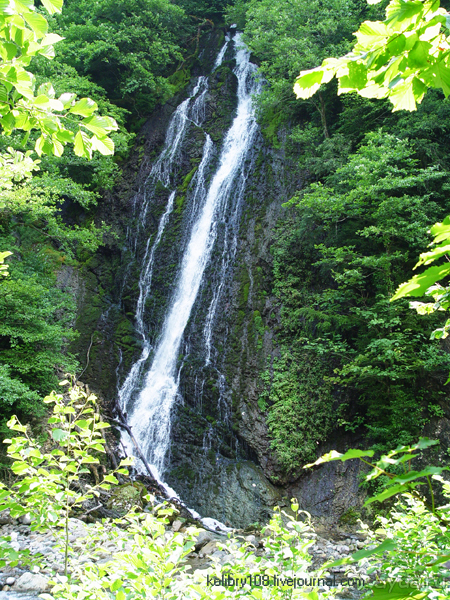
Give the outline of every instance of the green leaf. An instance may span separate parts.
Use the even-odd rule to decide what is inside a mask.
[[[64,143],[73,142],[74,140],[74,133],[68,130],[59,130],[56,134],[57,139],[61,142]]]
[[[428,42],[422,41],[418,41],[411,50],[408,54],[408,66],[411,68],[418,68],[418,69],[426,67],[429,63],[430,56],[429,52],[432,46]]]
[[[76,94],[74,93],[63,93],[59,98],[60,101],[63,105],[64,109],[66,109],[71,105],[72,101],[76,98]]]
[[[89,98],[83,98],[74,104],[76,105],[71,107],[69,112],[75,114],[85,117],[90,117],[98,108],[97,104]]]
[[[92,145],[91,141],[87,135],[87,134],[81,131],[78,131],[75,137],[74,142],[74,151],[76,155],[86,158],[91,158],[92,154]]]
[[[298,99],[299,98],[306,99],[314,95],[316,91],[320,88],[323,78],[324,72],[321,68],[303,72],[298,77],[294,86],[294,91]]]
[[[443,91],[446,98],[450,93],[450,68],[446,67],[443,63],[444,62],[440,62],[435,65],[434,71],[437,75],[438,80],[439,84]]]
[[[63,3],[64,0],[41,0],[42,3],[46,9],[49,13],[50,14],[59,13],[62,11]]]
[[[397,35],[393,38],[390,39],[387,45],[387,50],[391,56],[396,56],[400,54],[405,50],[406,46],[406,38],[404,34],[400,35]]]
[[[439,558],[428,565],[426,566],[435,566],[441,564],[450,560],[450,554],[446,554],[448,555],[443,555],[439,557]]]
[[[0,0],[0,13],[1,15],[10,16],[14,15],[16,11],[15,12],[14,3],[10,0]]]
[[[119,483],[117,479],[112,475],[105,475],[104,477],[104,481],[110,483],[114,484],[118,484]]]
[[[418,472],[414,471],[408,471],[407,473],[401,474],[390,480],[390,484],[397,483],[404,484],[414,480],[432,475],[440,474],[445,470],[449,470],[449,467],[436,467],[428,466],[423,470]]]
[[[81,125],[89,130],[97,136],[101,138],[105,137],[107,133],[108,133],[118,128],[117,124],[113,118],[107,117],[103,117],[98,115],[94,115],[87,118],[82,121]]]
[[[423,3],[417,0],[416,1],[406,0],[391,0],[386,9],[386,14],[387,18],[386,23],[390,25],[391,27],[399,23],[404,31],[411,23],[416,21],[423,11],[424,7]]]
[[[400,79],[398,83],[396,82],[389,95],[389,98],[393,105],[393,112],[401,110],[415,111],[417,109],[413,86],[413,79],[405,81]],[[391,89],[391,84],[394,83],[394,79],[389,86]]]
[[[118,579],[111,584],[110,588],[112,592],[116,591],[120,588],[121,588],[123,584],[122,580]]]
[[[47,34],[41,41],[41,44],[44,46],[52,45],[61,41],[65,39],[59,35],[54,33],[49,33],[51,34]]]
[[[410,489],[407,485],[403,484],[399,484],[388,488],[384,490],[381,493],[369,498],[364,504],[364,507],[376,501],[381,502],[393,496],[401,493]]]
[[[359,30],[355,34],[360,44],[370,46],[372,50],[374,46],[377,47],[377,43],[381,43],[384,45],[386,39],[390,34],[385,24],[379,21],[375,22],[365,21],[361,25]]]
[[[52,436],[54,440],[58,442],[66,440],[68,438],[69,434],[68,432],[61,429],[53,429],[51,433]]]
[[[17,47],[14,43],[10,42],[2,42],[4,43],[0,43],[0,54],[1,58],[5,61],[10,61],[14,58],[16,57],[17,51]]]
[[[93,150],[97,150],[103,155],[114,155],[114,147],[115,149],[114,143],[112,139],[108,137],[104,137],[100,139],[96,136],[93,136],[92,140],[92,146]]]
[[[340,93],[352,90],[360,90],[366,85],[367,81],[367,67],[361,63],[351,62],[349,65],[349,74],[340,78],[339,83],[339,93]]]
[[[339,460],[343,462],[349,460],[357,458],[366,457],[372,457],[374,453],[373,449],[365,451],[356,449],[349,449],[344,455],[338,452],[333,450],[326,454],[322,456],[313,463],[307,464],[302,468],[307,468],[332,461]]]
[[[415,444],[410,447],[411,452],[412,451],[417,450],[422,450],[435,445],[439,445],[440,444],[439,440],[433,440],[426,437],[422,437],[424,438],[419,438],[419,441]]]
[[[38,39],[39,39],[46,35],[48,29],[48,25],[46,20],[43,16],[38,13],[34,12],[24,13],[23,17],[27,23],[34,31]]]
[[[442,265],[440,266],[435,266],[431,267],[421,274],[413,276],[408,282],[401,284],[394,295],[389,301],[393,301],[403,297],[422,297],[430,287],[445,277],[450,274],[450,265]]]

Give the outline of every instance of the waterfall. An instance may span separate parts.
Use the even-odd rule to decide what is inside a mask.
[[[203,331],[206,365],[211,361],[213,326],[216,312],[227,272],[234,259],[237,249],[240,209],[244,194],[248,161],[256,137],[257,129],[251,96],[259,92],[260,85],[253,76],[257,67],[250,62],[250,53],[242,43],[240,34],[236,33],[233,39],[236,62],[235,74],[238,82],[236,114],[220,149],[215,148],[210,136],[206,132],[201,162],[190,185],[191,218],[185,247],[160,335],[153,348],[149,342],[144,323],[145,302],[151,293],[153,267],[157,250],[172,212],[176,191],[171,180],[190,121],[200,127],[205,117],[205,105],[208,88],[208,79],[200,76],[192,93],[176,110],[169,125],[163,150],[153,166],[146,183],[147,189],[140,210],[139,224],[143,225],[152,199],[152,188],[159,180],[170,192],[165,211],[160,220],[155,238],[147,241],[139,283],[139,296],[135,315],[136,329],[143,341],[141,356],[133,365],[119,391],[119,400],[134,434],[156,477],[162,480],[170,441],[172,408],[179,392],[180,369],[178,362],[181,345],[192,310],[199,293],[221,227],[222,245],[217,269],[218,282],[213,291]],[[218,55],[214,69],[221,64],[230,40],[228,38]],[[125,436],[124,441],[129,451],[133,454],[133,446]],[[218,163],[210,178],[214,158],[218,152]]]

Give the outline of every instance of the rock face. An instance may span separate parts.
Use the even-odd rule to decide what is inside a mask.
[[[276,227],[284,210],[282,206],[301,185],[301,174],[286,158],[282,149],[270,147],[259,133],[247,162],[244,200],[238,213],[229,217],[237,220],[234,262],[226,270],[222,268],[226,223],[219,224],[217,239],[181,344],[179,360],[179,395],[172,414],[171,442],[164,479],[188,505],[203,514],[240,527],[256,522],[265,522],[274,505],[284,505],[291,496],[298,495],[304,507],[321,517],[329,509],[343,512],[361,503],[357,496],[357,471],[353,468],[313,475],[300,482],[289,482],[279,467],[271,445],[264,416],[258,405],[262,374],[277,355],[276,332],[279,322],[279,314],[272,293],[272,257],[270,251]],[[158,339],[192,222],[192,208],[188,189],[200,162],[206,132],[214,142],[216,159],[235,112],[237,80],[233,70],[235,62],[229,49],[220,68],[211,73],[215,58],[224,40],[224,31],[215,31],[204,38],[200,58],[182,72],[188,87],[150,117],[138,136],[135,149],[123,170],[123,181],[104,200],[96,217],[110,225],[117,238],[107,238],[105,247],[87,261],[82,274],[64,272],[64,285],[77,291],[79,306],[77,324],[81,336],[73,348],[87,367],[83,377],[111,408],[115,406],[118,388],[142,351],[142,339],[135,329],[134,315],[139,294],[138,283],[149,239],[154,239],[167,202],[167,190],[163,184],[156,184],[144,223],[137,223],[136,207],[145,202],[145,184],[152,165],[161,150],[170,117],[200,76],[209,76],[209,84],[202,127],[191,124],[172,178],[177,186],[175,206],[158,249],[154,265],[151,294],[145,305],[145,323],[152,345]],[[221,287],[211,325],[213,334],[209,360],[205,358],[204,332],[214,293]],[[143,229],[134,246],[129,244],[129,230]],[[332,487],[336,492],[334,501],[330,496]]]

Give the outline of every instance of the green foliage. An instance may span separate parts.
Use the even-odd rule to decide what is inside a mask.
[[[433,302],[410,302],[410,307],[415,309],[421,315],[431,314],[437,311],[447,311],[450,307],[450,288],[437,283],[447,277],[449,273],[447,262],[438,266],[434,266],[427,269],[422,273],[414,276],[408,281],[400,285],[391,300],[392,301],[405,297],[414,297],[429,296],[433,298]],[[430,229],[430,233],[434,236],[434,240],[428,246],[433,246],[432,250],[421,254],[419,260],[414,268],[424,265],[428,265],[437,260],[445,259],[450,248],[449,242],[450,238],[450,217],[446,217],[442,223],[437,223]],[[443,326],[433,331],[431,335],[432,339],[444,339],[448,336],[450,329],[450,319],[447,319]]]
[[[450,498],[450,484],[440,475],[450,467],[427,466],[419,471],[413,470],[412,465],[414,460],[420,457],[422,451],[439,442],[421,437],[418,442],[410,446],[400,446],[384,455],[378,460],[371,463],[365,458],[373,456],[373,451],[348,450],[344,455],[333,450],[305,468],[337,460],[343,461],[358,459],[369,465],[373,469],[364,476],[367,483],[379,477],[384,477],[386,483],[382,492],[366,500],[366,505],[397,496],[397,501],[387,516],[379,516],[376,521],[378,528],[373,532],[364,524],[363,531],[368,537],[368,549],[359,550],[351,556],[323,565],[327,568],[360,562],[366,567],[368,573],[380,573],[376,581],[369,583],[373,598],[381,600],[415,598],[419,599],[434,598],[441,600],[448,597],[447,579],[449,575],[448,562],[450,555],[449,504],[437,507],[432,481],[438,481],[442,486],[445,499]],[[420,491],[420,485],[427,487],[428,499]]]
[[[195,542],[196,528],[189,527],[185,534],[166,532],[164,516],[173,514],[173,509],[156,507],[154,513],[160,517],[146,514],[139,515],[132,512],[116,524],[127,530],[127,534],[134,537],[129,551],[115,553],[114,558],[105,564],[97,565],[92,562],[77,566],[73,577],[67,582],[58,583],[52,590],[52,598],[76,599],[88,597],[94,600],[109,600],[113,592],[116,598],[141,599],[148,598],[149,591],[156,597],[168,600],[176,600],[181,597],[187,600],[210,599],[217,600],[245,598],[255,600],[279,600],[299,596],[305,600],[318,600],[317,592],[303,592],[298,596],[292,596],[292,585],[256,587],[248,583],[249,576],[257,576],[269,581],[283,573],[283,578],[303,577],[311,562],[311,558],[307,551],[314,541],[310,539],[313,534],[309,515],[298,509],[298,504],[293,500],[293,515],[282,512],[276,507],[270,523],[263,529],[265,557],[255,556],[255,547],[233,537],[218,546],[228,551],[228,560],[223,566],[215,557],[211,557],[214,566],[189,573],[185,561]],[[86,540],[89,551],[96,541],[100,545],[107,529],[104,525],[97,525]],[[224,572],[235,582],[227,586],[212,586],[211,581],[221,577]],[[331,594],[326,592],[321,597],[326,598]]]
[[[203,19],[208,18],[214,20],[216,25],[223,20],[223,14],[228,4],[228,0],[176,0],[174,3],[183,8],[187,15],[200,17]]]
[[[66,10],[59,16],[54,17],[53,28],[59,31],[65,38],[60,45],[60,61],[76,70],[80,76],[91,78],[99,86],[105,89],[110,99],[120,106],[124,106],[139,116],[148,115],[158,102],[163,102],[172,95],[174,88],[169,81],[169,77],[183,57],[182,43],[191,31],[189,20],[182,8],[167,0],[103,0],[93,3],[88,0],[69,0]]]
[[[247,583],[249,577],[258,576],[267,580],[281,574],[284,580],[302,577],[312,564],[308,549],[314,543],[310,515],[300,509],[297,500],[291,499],[291,512],[287,513],[276,507],[271,521],[263,530],[264,556],[255,556],[255,546],[232,536],[218,547],[227,550],[227,560],[225,566],[213,555],[213,567],[189,573],[185,560],[194,547],[198,529],[191,527],[176,533],[167,530],[168,518],[177,511],[165,503],[153,506],[150,513],[140,513],[135,506],[124,518],[112,522],[107,520],[88,526],[81,547],[81,557],[70,538],[70,515],[82,507],[84,502],[118,483],[117,477],[127,475],[128,458],[113,474],[105,475],[103,481],[94,486],[90,484],[89,469],[105,451],[102,430],[109,426],[101,421],[96,409],[95,396],[88,396],[78,388],[70,386],[67,398],[53,393],[44,400],[53,406],[53,412],[48,421],[51,436],[44,447],[28,435],[28,429],[14,417],[7,424],[16,436],[6,441],[16,479],[10,487],[0,483],[0,510],[8,509],[13,519],[29,513],[32,531],[49,531],[61,542],[56,548],[64,557],[65,577],[55,576],[50,594],[42,594],[43,599],[74,599],[108,600],[112,597],[131,600],[148,597],[149,592],[155,597],[175,600],[181,597],[186,599],[211,598],[216,600],[242,598],[279,600],[292,597],[292,582],[263,588]],[[3,565],[31,565],[40,559],[16,549],[9,536],[0,540],[0,558]],[[210,578],[221,577],[223,567],[234,582],[225,587],[211,587]],[[106,543],[117,548],[109,560],[98,561],[98,555],[104,551]],[[317,592],[302,592],[301,597],[307,600],[318,600]],[[155,499],[148,495],[146,499],[154,504]],[[316,575],[325,577],[320,570]],[[331,595],[326,592],[323,599]]]
[[[56,98],[54,89],[51,83],[43,83],[35,91],[35,78],[26,68],[37,54],[51,60],[54,56],[53,45],[63,39],[57,34],[48,32],[48,23],[42,15],[36,11],[33,1],[25,3],[8,2],[2,4],[0,11],[0,39],[4,40],[1,44],[0,110],[2,130],[8,136],[15,130],[26,131],[26,140],[32,130],[37,129],[41,133],[33,146],[38,155],[47,154],[61,156],[67,143],[73,143],[76,155],[91,158],[93,150],[97,150],[103,154],[112,154],[115,146],[107,134],[117,129],[117,123],[110,117],[101,117],[94,114],[99,106],[89,98],[76,99],[76,94],[68,93]],[[47,0],[43,4],[50,14],[61,11],[62,1],[55,4]],[[82,120],[69,118],[72,115],[82,116]],[[65,125],[66,119],[73,127]]]
[[[282,225],[274,252],[275,290],[282,303],[283,328],[281,342],[315,354],[322,380],[334,386],[334,395],[340,407],[341,424],[350,428],[364,424],[374,442],[390,445],[395,439],[407,443],[419,433],[426,419],[426,403],[438,404],[442,391],[442,377],[449,362],[448,356],[427,339],[437,323],[437,315],[428,315],[428,321],[419,320],[403,303],[392,306],[389,298],[409,267],[411,258],[424,241],[426,228],[449,209],[446,194],[446,172],[433,166],[421,167],[415,157],[414,145],[383,132],[369,133],[358,151],[350,156],[345,164],[327,177],[324,183],[313,183],[290,202],[293,210],[288,227]],[[291,411],[287,392],[279,402],[278,419],[285,401],[287,415]],[[323,413],[319,405],[311,414],[312,420]],[[303,431],[298,429],[295,435],[301,437]],[[404,413],[411,415],[406,423]]]
[[[44,399],[45,404],[53,404],[53,413],[48,422],[51,428],[51,448],[44,451],[37,441],[28,435],[26,426],[21,424],[15,415],[8,422],[9,429],[20,434],[4,442],[8,444],[7,452],[12,461],[11,471],[18,477],[9,489],[4,483],[0,484],[0,510],[8,510],[13,518],[26,514],[32,516],[32,530],[49,530],[55,533],[63,525],[63,544],[65,559],[65,575],[67,575],[70,548],[69,537],[69,514],[87,500],[98,495],[100,489],[108,490],[111,484],[119,483],[112,473],[105,476],[102,483],[92,486],[88,484],[85,492],[77,485],[80,477],[89,473],[88,465],[99,464],[98,453],[104,453],[105,441],[100,431],[110,426],[102,421],[95,409],[96,397],[92,395],[88,396],[77,387],[70,387],[68,394],[69,400],[64,403],[63,396],[53,393]],[[8,561],[3,560],[2,564],[17,564],[18,554],[7,551]],[[128,474],[124,464],[130,464],[129,460],[123,460],[120,466],[114,473]],[[69,383],[65,380],[61,385]]]
[[[294,470],[316,455],[317,444],[325,440],[334,425],[332,386],[324,380],[320,359],[312,352],[299,351],[284,349],[282,358],[274,360],[271,371],[264,374],[263,379],[265,386],[259,400],[260,408],[268,411],[266,419],[272,441],[271,445],[281,466],[287,471]]]
[[[17,231],[21,238],[21,245],[17,246],[14,237],[0,234],[1,244],[12,249],[14,258],[9,265],[10,276],[0,281],[0,407],[3,423],[14,411],[27,420],[41,417],[44,411],[41,399],[56,383],[55,368],[67,370],[76,368],[77,363],[73,357],[62,353],[68,342],[76,337],[71,327],[75,314],[75,305],[71,296],[55,286],[56,278],[53,270],[62,256],[46,244],[36,230],[21,226]]]
[[[8,265],[4,263],[5,259],[12,254],[11,252],[7,251],[5,252],[1,252],[0,255],[0,272],[1,276],[5,277],[9,275],[8,270]]]
[[[294,87],[298,98],[309,98],[324,84],[329,82],[335,75],[339,81],[339,93],[354,92],[368,98],[388,98],[393,105],[393,110],[416,110],[416,104],[422,102],[427,89],[431,87],[441,89],[447,98],[450,92],[450,52],[449,37],[450,14],[440,6],[439,0],[418,1],[410,0],[391,0],[386,9],[386,17],[384,21],[365,21],[356,33],[357,41],[352,51],[341,59],[327,58],[320,67],[301,72]],[[369,0],[369,4],[377,4],[382,0]]]
[[[321,100],[299,104],[292,91],[292,81],[302,68],[314,66],[328,55],[340,55],[350,49],[352,33],[359,25],[362,14],[367,13],[368,7],[363,0],[351,0],[344,2],[336,0],[327,3],[327,11],[323,10],[319,0],[250,0],[245,2],[239,1],[233,6],[229,6],[227,19],[230,23],[237,22],[244,32],[244,40],[257,59],[259,68],[258,72],[268,83],[257,100],[258,115],[263,126],[263,130],[272,143],[278,142],[276,133],[280,126],[288,121],[291,129],[293,118],[295,123],[317,111],[316,115],[321,119],[323,126],[327,119],[326,111],[330,112],[328,106],[332,98],[328,90],[324,90]]]

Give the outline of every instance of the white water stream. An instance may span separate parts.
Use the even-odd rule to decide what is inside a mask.
[[[141,335],[143,343],[141,355],[133,365],[119,391],[120,404],[137,441],[155,476],[161,482],[163,478],[166,458],[170,443],[171,413],[178,392],[180,372],[178,362],[181,343],[218,235],[219,223],[231,223],[232,234],[225,238],[218,268],[220,284],[214,289],[203,332],[206,351],[206,365],[211,357],[213,323],[226,272],[236,253],[237,241],[238,207],[243,198],[246,176],[246,164],[253,146],[257,129],[251,96],[259,91],[259,85],[253,76],[256,68],[249,60],[250,54],[242,44],[240,34],[234,36],[236,67],[234,72],[238,80],[236,115],[224,140],[217,167],[210,181],[206,181],[208,169],[214,155],[212,140],[207,133],[201,162],[191,185],[189,198],[193,207],[191,228],[172,297],[169,304],[160,336],[153,349],[145,331],[144,316],[145,301],[150,294],[155,253],[162,238],[173,208],[176,189],[170,193],[165,211],[160,220],[157,233],[153,241],[148,240],[139,282],[139,296],[135,316],[137,332]],[[155,185],[159,180],[170,190],[170,174],[179,157],[182,145],[190,121],[200,126],[205,117],[205,105],[208,88],[208,78],[200,77],[190,97],[177,108],[169,125],[163,150],[152,168],[146,184]],[[144,199],[140,219],[143,225],[152,198],[151,191]],[[215,69],[222,63],[228,40],[217,57]],[[125,435],[123,441],[130,454],[135,453],[130,439]],[[147,369],[142,387],[143,368]],[[146,364],[152,350],[151,365]]]

